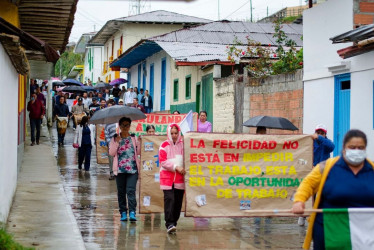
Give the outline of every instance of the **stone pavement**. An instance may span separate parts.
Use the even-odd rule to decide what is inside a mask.
[[[8,220],[7,227],[8,232],[14,235],[14,239],[25,246],[40,249],[85,249],[84,242],[75,218],[64,191],[56,160],[53,154],[49,132],[47,127],[43,126],[41,129],[40,145],[30,146],[30,137],[26,139],[25,152],[21,169],[18,178],[17,188],[13,203]]]

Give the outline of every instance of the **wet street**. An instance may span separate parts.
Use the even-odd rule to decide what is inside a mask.
[[[74,131],[70,126],[67,131],[65,139],[65,146],[57,146],[57,130],[52,128],[53,149],[58,162],[59,170],[63,180],[64,189],[77,221],[87,249],[301,249],[306,228],[297,225],[297,217],[293,218],[186,218],[182,215],[178,225],[178,232],[174,235],[168,235],[165,228],[163,215],[157,214],[137,214],[138,222],[121,222],[118,210],[115,181],[109,181],[109,165],[101,165],[96,163],[96,155],[95,148],[93,148],[91,160],[91,170],[86,173],[77,169],[77,150],[72,147]]]

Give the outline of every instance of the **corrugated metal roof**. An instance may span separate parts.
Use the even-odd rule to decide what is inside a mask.
[[[152,55],[153,51],[159,52],[163,48],[175,61],[192,62],[197,62],[218,61],[227,62],[227,45],[235,44],[235,38],[244,44],[247,44],[247,37],[262,44],[267,46],[271,45],[269,49],[275,51],[277,46],[274,36],[274,27],[270,24],[259,24],[239,22],[218,21],[195,27],[188,28],[153,37],[139,43],[127,51],[113,62],[111,66],[130,67]],[[294,24],[284,25],[283,30],[285,30],[287,36],[295,41],[298,47],[302,46],[301,33],[297,33],[302,30],[301,25]]]
[[[206,23],[211,22],[211,20],[180,14],[178,13],[161,10],[155,10],[157,11],[153,11],[136,15],[114,19],[114,20],[128,22],[142,22],[149,23],[147,22],[154,23],[182,23],[180,24],[187,23]]]
[[[329,39],[336,43],[355,42],[367,39],[373,37],[374,37],[374,24],[370,24],[368,25],[362,26],[358,28],[344,33],[331,38]]]
[[[235,36],[237,40],[242,43],[247,43],[247,36],[251,39],[264,45],[270,44],[276,46],[276,40],[273,36],[275,32],[273,24],[241,22],[233,22],[221,21],[219,22],[214,22],[190,28],[175,31],[162,35],[153,37],[148,40],[155,41],[174,42],[197,43],[220,44],[226,45],[235,43]],[[289,38],[294,40],[297,46],[301,47],[304,43],[301,39],[302,33],[302,25],[296,24],[284,24],[282,29]]]
[[[132,16],[119,18],[108,21],[100,30],[90,41],[89,43],[104,44],[113,34],[119,30],[124,23],[147,23],[164,24],[162,23],[171,24],[196,25],[211,22],[211,20],[190,16],[162,10],[157,10]]]

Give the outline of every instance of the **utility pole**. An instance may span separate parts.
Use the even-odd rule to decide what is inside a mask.
[[[253,22],[252,9],[252,0],[250,0],[250,21]]]
[[[267,5],[267,18],[269,15],[269,9]]]

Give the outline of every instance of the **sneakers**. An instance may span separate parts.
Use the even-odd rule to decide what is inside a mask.
[[[120,220],[123,221],[127,221],[127,212],[122,212],[122,215]]]
[[[37,139],[36,144],[39,145],[39,140],[38,141]]]
[[[34,146],[35,144],[33,141],[30,145],[30,146]]]
[[[129,215],[130,221],[137,221],[136,216],[134,211],[130,211]]]
[[[170,225],[167,229],[167,233],[170,234],[174,232],[176,232],[176,227],[174,225]]]
[[[305,222],[306,218],[304,217],[299,217],[298,220],[298,225],[300,226],[304,226],[305,224]]]

